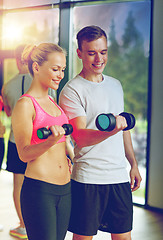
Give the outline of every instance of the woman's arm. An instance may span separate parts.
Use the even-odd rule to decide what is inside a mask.
[[[35,115],[35,110],[31,100],[27,98],[21,98],[17,103],[13,111],[12,116],[12,125],[14,133],[15,141],[16,143],[19,156],[22,161],[27,162],[34,160],[43,154],[51,147],[58,142],[59,139],[63,136],[65,132],[63,128],[59,126],[53,126],[50,128],[52,132],[52,135],[48,137],[47,141],[38,144],[32,145],[30,144],[31,142],[32,133],[33,129],[33,122]]]

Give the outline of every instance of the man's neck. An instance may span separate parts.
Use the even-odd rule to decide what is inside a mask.
[[[79,75],[85,79],[89,81],[99,83],[103,81],[103,75],[101,74],[93,74],[95,75],[87,73],[86,73],[83,71],[81,71]]]

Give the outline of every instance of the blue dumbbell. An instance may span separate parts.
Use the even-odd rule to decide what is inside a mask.
[[[49,136],[50,135],[52,134],[51,130],[44,127],[37,130],[37,135],[39,139],[47,139]],[[65,135],[69,135],[73,132],[73,128],[71,124],[63,124],[62,127],[63,127],[65,131]]]
[[[95,122],[96,123],[96,127],[101,131],[108,131],[108,132],[113,130],[115,128],[116,124],[116,119],[114,115],[110,113],[109,114],[105,114],[103,113],[99,115],[98,115]],[[125,117],[127,123],[127,127],[124,129],[122,130],[125,131],[131,129],[135,126],[135,118],[131,113],[123,112],[118,115]]]

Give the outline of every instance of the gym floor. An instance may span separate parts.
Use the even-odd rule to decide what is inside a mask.
[[[134,205],[134,229],[132,232],[132,240],[162,240],[163,238],[163,213],[156,212],[143,209],[144,208],[136,207]],[[7,171],[2,170],[0,173],[0,222],[4,227],[3,231],[1,232],[0,233],[0,240],[14,240],[14,238],[9,235],[9,229],[18,225],[18,219],[15,210],[13,202],[12,193],[12,187],[13,183],[12,182],[13,178],[12,173],[8,173]],[[111,239],[110,234],[101,232],[99,230],[98,235],[94,236],[93,240],[109,240]],[[65,240],[72,240],[72,234],[68,231]]]

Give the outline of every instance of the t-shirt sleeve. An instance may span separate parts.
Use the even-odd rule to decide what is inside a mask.
[[[86,116],[86,114],[83,103],[82,98],[82,97],[78,91],[73,88],[69,86],[65,86],[67,87],[64,87],[60,94],[59,100],[59,104],[64,111],[68,118],[70,120],[77,117],[82,116]]]

